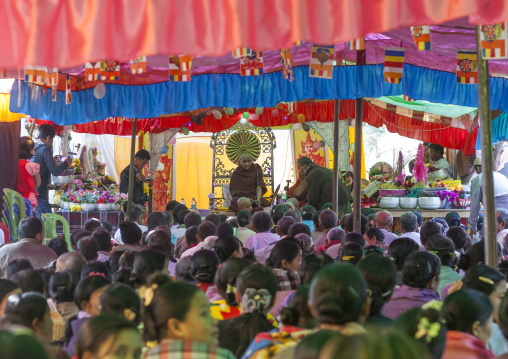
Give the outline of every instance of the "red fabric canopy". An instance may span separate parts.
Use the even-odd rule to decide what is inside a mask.
[[[488,23],[508,21],[508,5],[505,1],[463,0],[260,0],[253,1],[237,0],[57,0],[49,1],[17,0],[0,2],[0,67],[21,68],[27,65],[56,66],[62,68],[80,65],[85,62],[112,58],[125,61],[141,55],[168,54],[183,54],[219,56],[241,46],[265,49],[277,49],[290,47],[299,40],[328,44],[346,41],[374,32],[383,32],[403,26],[439,24],[453,19],[470,16],[473,23]]]

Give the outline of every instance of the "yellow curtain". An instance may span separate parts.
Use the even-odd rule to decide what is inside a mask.
[[[115,160],[116,170],[119,178],[122,171],[130,164],[131,142],[131,137],[120,137],[116,136],[115,139]]]
[[[15,113],[13,113],[9,111],[10,98],[10,94],[0,94],[0,122],[12,122],[19,121],[26,115]]]
[[[177,139],[176,154],[176,193],[175,200],[180,201],[183,197],[189,209],[191,204],[192,198],[196,199],[198,208],[208,208],[209,204],[208,195],[211,191],[212,179],[212,170],[213,152],[210,146],[210,137],[186,137]]]
[[[352,158],[354,146],[355,131],[355,127],[349,127],[349,132],[350,154],[350,159]],[[364,145],[363,136],[362,139],[362,147],[361,154],[362,158],[361,169],[361,176],[362,178],[366,178],[365,160]],[[332,149],[329,149],[329,168],[333,168],[333,153]]]

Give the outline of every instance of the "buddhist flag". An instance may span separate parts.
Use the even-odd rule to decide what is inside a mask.
[[[130,61],[130,66],[132,75],[133,74],[139,74],[146,73],[147,69],[146,68],[146,56],[141,56],[136,59]]]
[[[57,85],[53,85],[52,88],[52,101],[55,102],[57,101]]]
[[[384,71],[385,82],[395,84],[399,84],[401,80],[403,71],[405,48],[391,47],[385,49],[385,56]]]
[[[93,65],[92,63],[88,62],[85,63],[85,81],[89,81],[90,82],[99,80],[100,76],[101,68],[101,63],[100,61]]]
[[[169,77],[170,81],[179,82],[186,82],[191,81],[191,72],[193,57],[192,55],[182,55],[178,56],[169,56]]]
[[[507,32],[508,23],[504,23],[489,25],[482,25],[481,28],[480,37],[482,53],[483,58],[488,60],[499,59],[504,59],[508,57],[507,46],[508,34],[507,36],[508,30]]]
[[[264,64],[263,59],[263,54],[262,50],[256,49],[257,50],[252,49],[250,55],[242,56],[240,59],[240,67],[242,76],[254,76],[258,75],[263,74],[263,68]]]
[[[72,103],[72,99],[71,82],[70,77],[68,74],[66,77],[66,103],[67,105]]]
[[[403,95],[403,100],[408,102],[415,101],[415,100],[410,98],[409,96],[405,95]]]
[[[107,80],[114,81],[118,80],[120,75],[120,64],[118,61],[114,60],[107,60],[105,61],[101,61],[100,64],[100,76],[102,81],[103,81]]]
[[[284,78],[293,81],[294,79],[292,68],[293,66],[293,60],[291,52],[291,49],[284,49],[282,50],[281,51],[281,55],[283,67],[283,70]]]
[[[54,67],[55,68],[47,68],[46,75],[46,84],[49,86],[57,85],[58,83],[58,68]]]
[[[242,48],[238,48],[232,51],[233,58],[240,58],[243,56],[251,55],[252,51],[250,48],[246,47],[240,47]]]
[[[321,45],[313,44],[312,51],[309,68],[309,77],[312,77],[328,79],[332,79],[333,75],[334,45]]]
[[[361,37],[357,39],[352,41],[350,41],[348,42],[350,51],[351,50],[365,50],[365,37]]]
[[[456,79],[457,83],[468,84],[478,84],[477,59],[477,55],[476,51],[472,50],[458,50],[457,59]]]
[[[39,83],[41,84],[46,82],[46,69],[45,67],[37,66],[29,66],[25,67],[25,81],[28,82]]]
[[[426,25],[421,25],[423,26],[411,26],[411,32],[413,39],[414,42],[418,49],[419,50],[430,50],[431,46],[430,37],[430,26]]]
[[[6,70],[6,68],[0,68],[0,78],[4,78],[7,77]]]

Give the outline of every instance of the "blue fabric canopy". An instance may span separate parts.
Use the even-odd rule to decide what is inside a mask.
[[[148,118],[215,106],[240,108],[257,107],[272,107],[278,103],[308,99],[326,100],[333,99],[353,99],[363,97],[395,96],[404,94],[414,99],[440,103],[474,107],[478,106],[478,85],[457,84],[455,74],[405,64],[401,84],[385,83],[383,73],[383,65],[335,66],[332,80],[308,77],[308,66],[300,66],[293,69],[295,80],[291,82],[285,79],[280,71],[257,76],[245,77],[235,74],[208,74],[193,76],[191,82],[166,82],[134,86],[107,84],[107,94],[101,99],[96,99],[91,89],[72,92],[72,104],[65,105],[65,93],[59,91],[56,103],[51,100],[51,90],[44,95],[41,86],[15,81],[11,94],[10,111],[29,115],[38,119],[49,120],[59,125],[78,124],[102,120],[109,117]],[[491,108],[508,112],[508,91],[503,91],[508,84],[508,79],[498,78],[490,78]],[[22,94],[18,102],[18,91]]]

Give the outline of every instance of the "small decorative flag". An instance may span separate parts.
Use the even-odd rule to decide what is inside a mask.
[[[34,76],[35,72],[33,67],[31,66],[26,66],[24,72],[24,81],[30,83],[32,83],[34,80]]]
[[[58,83],[58,68],[54,67],[55,68],[47,68],[46,75],[46,84],[49,86],[57,85]]]
[[[28,82],[39,83],[41,84],[46,82],[46,67],[36,66],[28,66],[26,67],[25,68],[25,81]]]
[[[66,75],[66,105],[71,104],[72,102],[71,82],[69,75]]]
[[[114,60],[107,60],[105,61],[101,61],[100,64],[100,76],[102,81],[103,81],[107,80],[114,81],[118,80],[120,75],[120,64],[118,61]]]
[[[0,78],[5,78],[7,76],[6,72],[6,68],[0,68]]]
[[[262,50],[256,49],[257,50],[252,49],[250,55],[242,56],[240,59],[240,67],[242,76],[253,76],[263,74],[263,54]]]
[[[352,41],[347,42],[349,43],[349,49],[352,50],[365,50],[365,37],[361,37],[357,39]]]
[[[431,46],[430,37],[430,26],[428,25],[423,25],[419,26],[411,26],[411,31],[413,39],[413,40],[419,51],[420,50],[430,50]]]
[[[406,48],[390,47],[385,49],[385,56],[384,71],[385,82],[390,83],[399,84],[402,77],[404,61],[405,49]]]
[[[243,48],[238,48],[232,51],[233,58],[241,58],[242,56],[246,56],[251,55],[252,51],[250,48],[246,47],[241,47]]]
[[[101,63],[100,61],[93,65],[91,64],[93,63],[87,62],[85,64],[85,81],[89,81],[90,82],[99,80],[100,76],[101,68]]]
[[[191,81],[191,72],[193,57],[192,55],[182,55],[178,56],[169,56],[169,80],[176,82],[186,82]]]
[[[132,74],[139,74],[146,73],[146,56],[141,56],[133,60],[130,61],[130,66]]]
[[[403,100],[408,102],[415,101],[415,100],[410,98],[409,96],[405,95],[403,95]]]
[[[57,101],[57,85],[53,85],[52,88],[52,101],[55,102]]]
[[[508,23],[504,23],[489,25],[482,25],[481,27],[480,38],[483,58],[488,60],[499,59],[504,59],[508,57],[507,47],[508,33],[507,29],[508,27]]]
[[[310,61],[309,72],[309,77],[314,77],[328,79],[332,79],[333,75],[334,45],[321,45],[313,44],[311,57]]]
[[[283,49],[282,51],[281,49],[281,54],[283,66],[283,70],[284,78],[293,81],[294,79],[292,68],[293,66],[293,60],[291,52],[291,49]]]
[[[476,51],[472,50],[458,50],[457,58],[456,81],[457,83],[468,84],[478,84],[477,59],[477,55]]]

